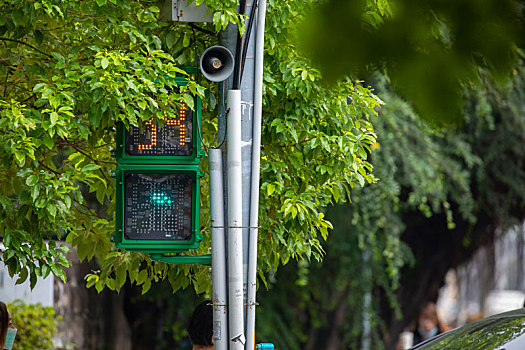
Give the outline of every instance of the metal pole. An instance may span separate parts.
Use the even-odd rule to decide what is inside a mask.
[[[232,88],[232,76],[219,85],[219,94],[220,98],[218,106],[219,106],[218,123],[218,137],[217,141],[220,146],[221,144],[222,164],[228,164],[227,163],[225,142],[227,133],[227,112],[228,108],[226,105],[227,92]],[[235,56],[235,46],[237,35],[237,26],[230,24],[220,35],[220,43],[231,51]],[[228,187],[227,178],[227,170],[224,165],[223,166],[221,175],[224,180],[223,183],[224,187],[221,193],[222,197],[223,208],[228,208],[228,197],[226,192]],[[226,340],[226,348],[216,348],[219,350],[224,350],[229,349],[229,330],[227,326],[223,331],[223,336]],[[227,308],[226,320],[226,324],[229,325],[229,305]],[[226,257],[226,263],[228,267],[229,265],[230,258],[227,251],[225,251]],[[230,231],[226,226],[225,233],[225,238],[228,238]],[[229,286],[227,282],[223,282],[226,283],[226,296],[229,296]],[[224,223],[229,222],[225,213],[223,219]],[[225,281],[229,281],[229,280],[227,275]],[[228,273],[228,268],[225,272]]]
[[[254,107],[253,128],[251,190],[250,203],[250,222],[248,276],[247,291],[248,296],[247,327],[247,344],[246,349],[253,349],[255,346],[255,321],[256,295],[257,261],[258,221],[260,164],[261,131],[262,125],[262,98],[263,76],[264,37],[266,6],[266,0],[260,0],[257,15],[255,43],[255,71],[254,94]]]
[[[230,350],[244,349],[245,340],[244,329],[243,290],[243,258],[242,215],[242,179],[241,156],[241,92],[238,90],[229,90],[227,97],[227,107],[230,109],[227,117],[227,171],[228,215],[228,269],[229,305],[229,330]]]
[[[211,228],[212,266],[212,279],[213,295],[212,299],[213,307],[213,322],[214,350],[228,350],[228,330],[227,307],[226,268],[226,253],[224,221],[224,206],[223,195],[224,191],[223,180],[222,151],[219,149],[210,149],[208,153],[209,159],[210,194]]]
[[[242,231],[243,233],[243,272],[244,294],[244,301],[247,302],[248,265],[249,235],[248,223],[250,219],[251,172],[252,160],[252,140],[254,89],[255,51],[255,45],[254,34],[248,39],[245,34],[244,40],[249,40],[246,48],[244,65],[243,63],[242,80],[240,83],[241,97],[241,140],[242,147],[241,151],[242,163],[242,183],[243,193],[242,198],[243,202],[242,211],[242,220],[246,224]],[[246,14],[250,14],[255,1],[253,0],[246,0]]]

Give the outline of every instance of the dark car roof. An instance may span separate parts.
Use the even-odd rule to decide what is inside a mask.
[[[521,308],[516,310],[488,317],[484,319],[473,322],[439,335],[423,343],[417,345],[410,349],[424,350],[445,349],[494,350],[512,350],[525,349],[525,308]]]

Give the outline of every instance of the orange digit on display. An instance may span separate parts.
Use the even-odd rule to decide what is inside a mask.
[[[185,125],[184,123],[186,115],[185,112],[186,110],[184,102],[182,106],[179,110],[179,118],[175,119],[171,119],[167,120],[167,125],[172,125],[179,126],[179,145],[184,145],[185,143],[186,132],[185,129]]]
[[[156,147],[157,139],[157,126],[153,124],[153,118],[151,118],[146,124],[146,128],[149,124],[151,127],[151,142],[148,144],[140,144],[137,146],[139,150],[151,150],[155,145]]]

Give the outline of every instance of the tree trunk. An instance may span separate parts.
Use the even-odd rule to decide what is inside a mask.
[[[348,293],[348,286],[345,290],[340,293],[338,293],[340,297],[337,299],[341,302],[338,302],[334,314],[332,326],[326,349],[327,350],[338,350],[342,349],[342,342],[341,327],[345,319],[346,310],[348,304],[344,301]]]
[[[123,312],[124,293],[119,294],[105,289],[99,294],[94,288],[86,289],[84,277],[93,270],[97,270],[98,266],[93,262],[79,262],[75,250],[67,256],[73,265],[66,271],[67,283],[65,284],[59,280],[55,280],[55,286],[54,301],[56,314],[62,318],[59,324],[59,345],[68,348],[72,346],[77,349],[90,350],[124,350],[131,349],[131,336],[130,329]]]

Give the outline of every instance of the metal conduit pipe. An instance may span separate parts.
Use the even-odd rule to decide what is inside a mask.
[[[208,153],[209,157],[210,197],[211,240],[212,256],[212,281],[213,325],[214,349],[219,350],[228,350],[228,329],[227,306],[226,269],[226,256],[224,220],[224,206],[223,195],[224,191],[223,178],[222,151],[219,149],[210,149]]]
[[[264,36],[266,5],[266,0],[259,0],[257,20],[255,51],[254,104],[252,155],[252,163],[250,209],[250,225],[248,263],[247,304],[248,304],[246,332],[247,338],[246,349],[254,349],[255,345],[255,319],[256,297],[257,267],[258,222],[259,202],[260,160],[262,117],[262,96],[263,78]]]
[[[228,273],[229,337],[230,350],[243,350],[246,339],[244,331],[243,274],[242,199],[241,137],[241,90],[229,90],[227,96],[227,105],[230,110],[227,117],[227,184],[228,210]]]

